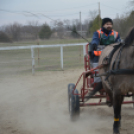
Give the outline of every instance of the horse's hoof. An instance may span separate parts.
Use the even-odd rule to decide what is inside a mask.
[[[112,133],[114,134],[120,134],[120,132],[119,131],[115,131],[115,132]]]
[[[113,132],[113,134],[120,134],[119,129],[114,129]]]
[[[120,132],[113,132],[113,134],[120,134]]]

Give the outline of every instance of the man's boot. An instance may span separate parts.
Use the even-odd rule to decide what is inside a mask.
[[[88,99],[90,99],[94,94],[95,96],[96,92],[100,91],[103,87],[102,86],[102,82],[101,82],[97,83],[97,84],[94,89],[95,90],[92,90],[89,94]]]

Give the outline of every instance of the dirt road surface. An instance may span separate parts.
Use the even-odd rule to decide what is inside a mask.
[[[68,109],[67,91],[67,87],[68,83],[75,83],[81,73],[84,69],[75,69],[77,70],[57,71],[46,71],[36,72],[34,76],[31,75],[31,73],[27,74],[23,74],[11,75],[0,76],[0,134],[112,134],[113,116],[113,109],[106,106],[100,107],[93,107],[81,108],[80,117],[75,122],[71,122],[70,119]],[[122,123],[121,134],[134,134],[134,109],[132,108],[132,104],[123,107],[122,112]]]

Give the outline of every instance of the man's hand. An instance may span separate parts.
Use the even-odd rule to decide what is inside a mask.
[[[93,57],[93,51],[88,51],[88,53],[90,57],[90,59],[93,59],[94,55]]]
[[[97,50],[97,45],[95,44],[93,44],[93,50],[97,51],[95,50]]]

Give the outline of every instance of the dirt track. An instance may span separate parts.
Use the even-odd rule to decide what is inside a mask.
[[[113,109],[106,107],[93,107],[81,108],[81,113],[79,119],[75,122],[71,122],[69,117],[67,99],[67,83],[75,83],[78,77],[83,70],[84,69],[77,69],[75,70],[63,71],[41,72],[37,72],[33,77],[30,73],[28,74],[4,76],[0,76],[0,134],[112,134],[113,114]],[[134,110],[131,105],[126,105],[128,106],[123,106],[122,119],[122,125],[121,134],[134,134]]]

